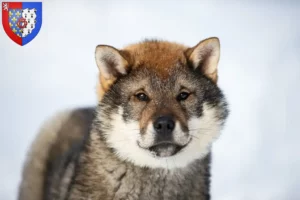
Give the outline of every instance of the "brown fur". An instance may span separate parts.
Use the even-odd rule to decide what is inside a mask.
[[[152,117],[154,114],[156,110],[155,108],[155,104],[154,106],[152,102],[151,104],[153,105],[148,107],[141,113],[140,121],[140,125],[141,129],[145,130],[145,129],[150,122],[151,124],[152,118]]]
[[[219,42],[218,38],[209,38],[200,42],[194,47],[190,48],[181,44],[171,42],[163,41],[147,40],[143,42],[135,44],[130,45],[126,47],[122,50],[118,50],[112,47],[115,50],[119,52],[124,59],[124,67],[128,70],[133,70],[140,67],[144,67],[155,71],[160,78],[165,79],[169,77],[170,73],[177,64],[180,63],[183,65],[190,61],[198,60],[203,59],[199,62],[204,66],[202,71],[205,75],[216,83],[218,78],[217,69],[215,69],[212,71],[208,71],[209,65],[217,65],[219,60],[212,60],[216,63],[212,63],[211,59],[204,59],[211,54],[219,54]],[[103,77],[100,70],[98,89],[97,90],[98,99],[101,100],[104,94],[117,79],[115,76],[109,79]],[[208,46],[208,48],[203,48],[204,46]],[[212,50],[217,49],[216,52]]]
[[[125,51],[128,51],[132,58],[133,63],[129,63],[133,66],[133,69],[143,66],[144,67],[151,67],[152,70],[156,71],[158,76],[162,78],[167,78],[169,74],[170,68],[174,67],[178,62],[185,64],[186,62],[186,58],[184,54],[187,47],[179,44],[163,41],[146,41],[141,43],[136,44],[125,47]]]
[[[157,75],[165,79],[168,77],[169,73],[172,69],[169,69],[175,66],[179,62],[185,64],[186,62],[185,52],[187,49],[187,47],[183,45],[175,43],[163,41],[158,41],[147,41],[127,46],[119,52],[128,62],[128,66],[131,66],[133,70],[141,66],[148,67],[157,72]],[[116,78],[106,79],[102,76],[100,71],[99,79],[99,83],[97,93],[99,99],[100,101],[105,93],[116,80]]]

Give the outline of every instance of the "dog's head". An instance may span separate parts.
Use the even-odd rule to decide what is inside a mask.
[[[131,162],[139,166],[171,168],[183,167],[195,160],[204,157],[210,150],[211,144],[219,135],[227,115],[227,105],[223,95],[217,85],[217,66],[219,59],[220,47],[218,38],[209,38],[190,48],[174,43],[162,41],[146,41],[129,46],[121,50],[105,45],[99,45],[96,49],[96,62],[100,72],[99,78],[98,95],[100,100],[97,119],[99,123],[106,142],[120,158]]]

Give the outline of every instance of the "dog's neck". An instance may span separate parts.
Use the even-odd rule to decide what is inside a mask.
[[[196,160],[185,168],[174,169],[170,170],[166,168],[149,168],[136,166],[130,162],[120,160],[113,150],[108,147],[98,131],[92,130],[81,154],[80,154],[77,166],[81,166],[76,170],[75,181],[71,187],[72,193],[86,198],[88,194],[91,197],[98,197],[101,199],[118,199],[127,198],[130,196],[137,196],[131,199],[205,199],[209,199],[209,178],[210,174],[209,170],[210,158],[210,154],[202,159]],[[89,194],[81,191],[81,188],[91,188],[93,194]],[[148,197],[144,195],[150,195]]]

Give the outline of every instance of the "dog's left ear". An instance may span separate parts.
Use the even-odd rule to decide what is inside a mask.
[[[218,78],[217,72],[217,68],[219,60],[220,54],[220,43],[218,38],[214,37],[203,40],[203,41],[199,42],[195,47],[187,49],[186,54],[194,69],[199,69],[205,76],[209,78],[216,83]]]
[[[111,46],[105,45],[98,45],[96,48],[95,55],[96,63],[98,67],[99,71],[99,82],[97,90],[99,100],[101,100],[104,94],[119,77],[127,74],[128,66],[128,62],[125,58],[124,56],[125,52],[123,52]]]

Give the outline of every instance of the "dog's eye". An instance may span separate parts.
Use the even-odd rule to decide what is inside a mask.
[[[139,93],[135,95],[138,100],[143,101],[149,101],[149,97],[144,93]]]
[[[178,101],[182,101],[186,100],[189,96],[190,94],[187,92],[181,92],[177,97],[177,99]]]

